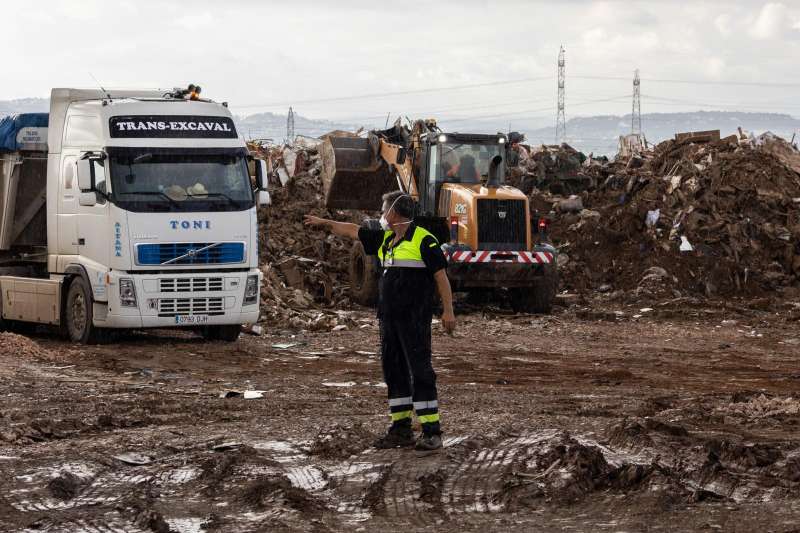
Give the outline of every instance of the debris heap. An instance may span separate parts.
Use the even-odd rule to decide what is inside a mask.
[[[651,153],[588,168],[597,178],[598,187],[579,196],[580,208],[556,217],[552,232],[561,253],[562,283],[568,288],[580,290],[623,291],[656,297],[683,296],[690,294],[759,296],[799,285],[800,270],[800,152],[786,141],[768,133],[758,138],[739,136],[701,142],[690,136],[682,140],[669,140],[657,145]],[[565,199],[534,190],[532,203],[544,210],[562,204]]]
[[[307,214],[360,224],[366,216],[362,213],[329,210],[324,207],[324,196],[320,177],[321,165],[318,149],[321,140],[298,137],[293,146],[251,146],[251,151],[269,161],[271,205],[262,209],[259,214],[260,228],[260,259],[264,280],[261,291],[262,308],[261,319],[271,326],[285,326],[292,329],[321,330],[341,329],[356,326],[347,310],[351,305],[347,292],[350,242],[332,235],[326,230],[304,226],[302,217]],[[331,134],[352,135],[346,132],[332,132]]]

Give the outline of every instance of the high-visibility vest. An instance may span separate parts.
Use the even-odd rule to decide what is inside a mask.
[[[395,233],[391,231],[385,231],[382,245],[378,251],[378,256],[384,268],[402,267],[407,268],[425,268],[425,264],[422,258],[421,249],[423,239],[427,236],[431,236],[435,242],[431,246],[438,246],[438,242],[432,234],[423,228],[415,227],[414,232],[410,241],[404,237],[394,248],[390,248],[389,244]]]

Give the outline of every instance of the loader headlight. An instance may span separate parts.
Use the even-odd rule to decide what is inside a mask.
[[[448,140],[447,139],[446,135],[442,134],[438,136],[438,142],[440,143],[444,143]]]
[[[123,278],[119,280],[119,293],[121,306],[126,307],[137,307],[137,302],[134,281],[131,279]]]
[[[498,143],[501,144],[505,144],[506,140],[505,137],[499,137],[498,139]]]
[[[246,305],[256,304],[258,297],[258,275],[249,275],[247,279],[245,290],[244,300],[243,304]]]

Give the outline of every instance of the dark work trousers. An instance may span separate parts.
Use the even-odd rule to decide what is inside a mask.
[[[382,362],[384,378],[388,388],[389,405],[393,423],[399,424],[411,423],[412,409],[416,414],[424,432],[441,434],[436,385],[436,375],[432,366],[431,355],[431,326],[432,312],[417,311],[395,317],[381,317],[380,324]]]

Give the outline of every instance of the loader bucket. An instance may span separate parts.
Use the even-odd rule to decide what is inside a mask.
[[[322,179],[326,207],[336,209],[380,210],[382,194],[398,189],[397,181],[390,172],[388,166],[375,155],[367,138],[344,137],[328,137],[320,148],[322,164]]]

